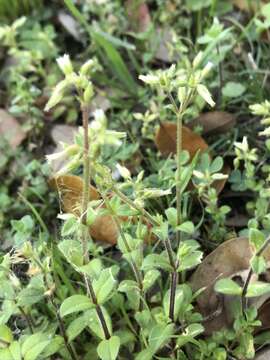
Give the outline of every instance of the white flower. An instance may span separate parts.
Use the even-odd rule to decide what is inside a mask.
[[[150,75],[140,75],[139,78],[141,80],[147,84],[152,85],[157,85],[159,82],[159,77],[154,75],[148,74]]]
[[[215,102],[214,102],[210,93],[206,86],[201,84],[198,84],[197,87],[197,91],[202,98],[212,107],[216,106],[215,105]]]
[[[64,74],[65,76],[72,74],[73,70],[73,67],[70,58],[68,54],[65,54],[61,57],[57,58],[57,62],[59,67]]]
[[[130,171],[125,167],[120,165],[121,164],[116,164],[116,167],[121,176],[125,179],[130,179],[131,177]]]

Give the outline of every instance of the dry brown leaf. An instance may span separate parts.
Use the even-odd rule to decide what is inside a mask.
[[[163,28],[159,28],[157,29],[156,30],[156,35],[152,41],[152,46],[155,50],[156,48],[155,55],[155,59],[168,63],[177,62],[179,59],[179,53],[173,49],[176,47],[173,44],[173,34],[172,30],[168,28],[162,29]]]
[[[264,330],[269,330],[270,328],[270,299],[268,299],[259,309],[258,314],[258,318],[261,322],[262,323],[261,325],[256,332],[257,333]]]
[[[80,27],[79,23],[73,17],[67,13],[63,11],[60,11],[58,14],[58,19],[60,23],[69,34],[73,36],[77,41],[81,41]]]
[[[20,125],[16,119],[6,111],[4,109],[0,109],[0,137],[3,137],[10,144],[11,148],[16,149],[17,146],[19,146],[26,136],[26,134],[22,129]]]
[[[269,360],[270,358],[270,348],[268,348],[266,349],[261,351],[257,354],[256,355],[254,359],[255,360]]]
[[[221,278],[230,277],[235,274],[239,273],[249,268],[249,262],[253,254],[248,238],[240,237],[226,241],[206,257],[193,274],[191,278],[191,285],[194,291],[206,287],[205,291],[197,298],[197,302],[199,309],[204,316],[208,317],[217,309],[220,304],[222,296],[214,291],[214,286],[217,280]],[[229,325],[230,318],[223,312],[221,314],[210,320],[205,324],[206,332],[209,334],[225,326]],[[266,260],[270,262],[270,249],[268,248],[264,253]]]
[[[49,180],[49,186],[58,191],[63,208],[65,212],[75,214],[76,216],[80,216],[80,207],[82,203],[83,186],[83,182],[81,178],[77,176],[71,175],[65,175],[61,176],[55,177]],[[101,199],[96,189],[91,185],[89,187],[89,201]]]
[[[82,202],[83,186],[83,181],[80,177],[72,175],[66,175],[53,178],[49,181],[49,185],[54,189],[58,191],[64,211],[68,213],[71,213],[77,216],[80,216],[81,210],[80,210]],[[116,244],[118,235],[118,230],[116,225],[111,215],[101,215],[96,218],[94,222],[89,229],[91,237],[97,241],[100,241],[112,244]],[[89,195],[89,201],[94,200],[99,200],[100,196],[97,190],[91,185],[89,187],[90,194]]]
[[[190,122],[188,126],[192,128],[199,125],[201,126],[203,130],[203,134],[217,134],[223,133],[229,130],[235,126],[236,120],[235,116],[234,115],[227,112],[219,111],[211,111],[213,112],[208,112],[200,114],[197,118]]]
[[[60,143],[61,142],[65,143],[65,144],[69,145],[73,144],[74,138],[75,133],[78,131],[78,128],[74,126],[66,125],[56,125],[52,128],[51,132],[51,136],[56,146],[53,150],[49,152],[54,153],[62,152],[63,148]],[[56,173],[66,165],[70,160],[70,158],[66,155],[64,155],[54,160],[51,164],[52,169],[54,173]]]
[[[79,176],[69,175],[65,175],[51,178],[49,182],[50,187],[58,191],[61,203],[65,212],[75,214],[78,218],[81,214],[81,209],[83,189],[83,180]],[[89,231],[92,238],[97,241],[108,243],[113,245],[117,243],[117,239],[119,234],[117,226],[112,216],[110,215],[100,215],[95,219],[94,223],[90,226]],[[152,232],[152,226],[146,221],[144,221],[148,228],[147,234],[144,240],[146,243],[150,243],[154,241],[155,237]],[[90,192],[89,197],[89,201],[98,200],[101,198],[96,188],[90,185],[89,190]],[[119,217],[119,222],[127,221],[127,217]]]
[[[167,156],[170,154],[176,154],[177,130],[177,124],[170,122],[163,122],[160,126],[155,136],[155,143],[158,149],[162,155]],[[182,146],[183,150],[187,150],[189,152],[191,160],[194,157],[198,150],[203,151],[207,150],[208,146],[201,136],[195,133],[188,128],[183,125],[182,134]]]
[[[134,31],[143,32],[145,32],[148,28],[151,22],[151,18],[148,6],[145,2],[136,2],[133,0],[127,0],[125,6],[126,6],[127,14],[130,20],[132,27]]]

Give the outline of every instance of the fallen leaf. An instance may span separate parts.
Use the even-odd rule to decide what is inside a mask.
[[[19,123],[13,116],[3,109],[0,109],[0,136],[3,137],[10,144],[11,148],[16,149],[16,147],[20,145],[25,138],[26,134],[23,130]]]
[[[193,274],[191,278],[191,285],[194,291],[196,291],[201,288],[206,288],[197,299],[198,307],[203,316],[207,317],[214,313],[220,305],[220,301],[222,301],[222,296],[214,291],[214,286],[217,280],[223,278],[232,276],[248,269],[249,269],[249,262],[253,254],[248,238],[240,237],[226,241],[206,257]],[[211,334],[214,331],[220,330],[222,327],[230,325],[231,318],[223,311],[216,317],[206,322],[205,326],[207,334]],[[270,261],[270,248],[267,248],[264,253],[266,260]]]
[[[60,143],[61,142],[65,143],[65,144],[69,145],[73,144],[74,139],[74,135],[78,130],[78,128],[74,126],[64,125],[56,125],[52,128],[51,132],[51,136],[54,142],[57,146],[50,152],[53,153],[57,153],[63,151],[63,148]],[[70,160],[67,156],[63,156],[58,159],[55,159],[51,164],[52,169],[54,173],[56,173],[65,166],[65,164]]]
[[[73,144],[74,136],[78,129],[77,127],[68,125],[60,124],[61,125],[56,125],[52,128],[51,132],[51,136],[55,144],[59,144],[59,142],[63,142],[68,144],[69,145]]]
[[[163,156],[167,156],[171,154],[175,154],[177,145],[177,124],[170,122],[165,122],[160,124],[160,126],[155,136],[155,143],[158,149]],[[201,136],[195,133],[188,128],[183,125],[182,132],[182,149],[188,151],[191,159],[194,157],[198,150],[204,151],[208,149],[208,146]]]
[[[109,89],[105,91],[99,91],[97,95],[95,96],[91,102],[90,107],[90,111],[93,112],[98,109],[100,109],[104,111],[105,112],[109,109],[111,108],[111,103],[109,99],[108,100],[108,96],[112,95],[112,91]]]
[[[83,189],[83,180],[79,176],[69,175],[65,175],[51,178],[49,182],[50,187],[58,191],[61,203],[65,212],[75,214],[78,218],[81,214],[81,209]],[[110,215],[100,215],[95,220],[93,224],[89,228],[90,235],[94,240],[116,245],[119,234],[117,226],[112,216]],[[148,231],[144,240],[146,243],[150,243],[156,239],[152,232],[152,227],[145,219],[144,223],[148,226]],[[89,187],[89,201],[98,200],[101,198],[96,188],[91,185]],[[127,217],[119,217],[119,222],[127,221]]]
[[[213,112],[208,112],[200,114],[197,118],[190,122],[188,125],[191,129],[198,125],[202,127],[203,134],[217,134],[223,133],[229,130],[235,126],[236,120],[235,116],[234,115],[227,112],[219,111],[211,111]]]
[[[68,213],[71,213],[79,217],[81,214],[81,209],[83,189],[83,181],[80,177],[72,175],[66,175],[53,178],[49,181],[49,185],[54,189],[58,191],[61,202],[63,205],[63,210]],[[108,243],[112,244],[116,244],[118,236],[118,230],[116,225],[111,215],[102,215],[97,217],[93,224],[90,227],[89,231],[91,236],[94,240]],[[99,200],[100,196],[97,190],[91,184],[89,187],[89,201],[94,200]]]
[[[148,28],[151,22],[151,18],[148,6],[146,2],[142,2],[142,1],[138,2],[131,0],[127,0],[125,6],[126,6],[127,14],[130,20],[132,27],[134,31],[143,32],[145,32]]]
[[[258,314],[258,318],[261,322],[262,323],[261,325],[256,332],[257,333],[265,330],[269,330],[270,328],[270,299],[267,300],[267,301],[263,303],[263,304],[259,309]]]
[[[67,32],[71,35],[78,41],[80,41],[81,40],[80,27],[78,23],[72,16],[67,13],[63,11],[60,11],[58,15],[58,19],[61,24]]]
[[[270,358],[270,348],[268,348],[266,349],[261,351],[257,354],[256,355],[254,359],[255,360],[269,360]]]
[[[225,224],[226,226],[231,227],[239,227],[241,228],[247,226],[249,220],[248,216],[247,216],[243,214],[238,213],[233,216],[226,219]]]
[[[155,55],[155,59],[160,60],[164,62],[169,63],[175,62],[179,60],[179,54],[178,54],[174,51],[173,40],[173,35],[171,30],[167,28],[163,29],[157,29],[155,32],[155,36],[152,42],[152,46],[155,48],[156,44],[158,45],[156,49]]]

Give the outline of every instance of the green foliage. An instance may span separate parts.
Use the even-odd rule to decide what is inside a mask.
[[[254,335],[260,323],[254,304],[269,296],[270,286],[265,277],[268,266],[267,250],[270,226],[269,192],[270,106],[268,70],[270,17],[268,4],[260,6],[249,22],[243,22],[236,9],[227,1],[175,1],[138,2],[131,12],[119,1],[97,1],[53,3],[49,8],[42,0],[0,1],[0,55],[1,107],[10,112],[26,134],[25,141],[15,148],[0,140],[0,228],[1,232],[0,275],[0,360],[36,360],[57,358],[65,360],[163,359],[198,360],[253,359],[259,346],[269,343],[269,333]],[[233,306],[227,328],[209,332],[208,321],[220,314],[201,314],[196,300],[204,296],[204,288],[194,292],[192,274],[210,251],[228,238],[241,235],[248,236],[251,254],[247,274],[217,274],[216,281],[207,286],[214,288],[209,304],[216,294],[224,311]],[[190,124],[209,142],[209,151],[192,155],[179,143],[179,134],[190,121],[213,107],[218,111],[224,111],[239,115],[239,121],[230,131],[206,133],[205,124]],[[49,177],[85,174],[88,165],[90,177],[84,176],[84,189],[58,189],[61,210],[56,223],[58,203],[47,183]],[[154,144],[157,129],[166,121],[178,124],[178,140],[171,139],[177,150],[167,157],[158,152]],[[47,156],[53,146],[49,134],[55,123],[79,125],[82,119],[90,124],[87,131],[83,126],[74,131],[74,141],[59,142],[56,152]],[[85,190],[90,183],[96,187],[99,199],[88,198]],[[144,20],[150,22],[143,32],[135,31],[132,23]],[[110,240],[106,246],[96,241],[96,233],[109,234]],[[217,184],[226,183],[231,192],[220,195]],[[243,212],[246,224],[238,226],[238,215]],[[171,30],[171,38],[162,37],[164,27]],[[231,174],[224,174],[227,162],[233,167]],[[50,166],[56,164],[57,171],[50,172],[48,164],[44,162],[45,156]],[[165,58],[170,53],[175,54],[172,61]],[[254,138],[258,132],[264,141]],[[103,96],[109,105],[103,103]]]

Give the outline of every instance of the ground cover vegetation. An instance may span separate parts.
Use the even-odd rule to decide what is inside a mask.
[[[0,271],[0,360],[55,360],[174,359],[185,360],[268,359],[270,338],[270,206],[270,85],[269,75],[270,33],[270,5],[266,1],[230,0],[132,0],[123,1],[113,0],[22,0],[0,0]]]

